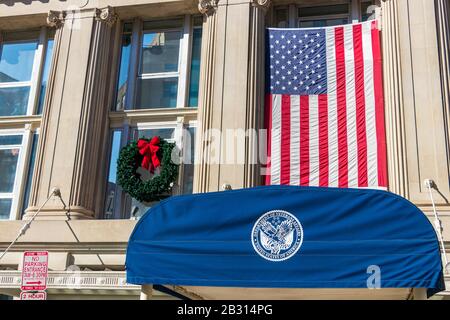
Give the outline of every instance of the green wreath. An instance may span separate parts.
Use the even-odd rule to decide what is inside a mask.
[[[117,182],[128,195],[141,202],[147,202],[158,201],[168,197],[178,176],[179,168],[179,164],[172,162],[172,154],[175,147],[175,143],[170,143],[158,137],[150,139],[141,138],[137,141],[131,142],[121,150],[117,163]],[[144,182],[138,170],[141,166],[153,173],[154,169],[160,166],[160,175],[156,175]]]

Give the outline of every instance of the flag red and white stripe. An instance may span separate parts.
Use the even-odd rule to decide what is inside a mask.
[[[382,63],[379,32],[376,21],[364,23],[325,28],[326,46],[326,62],[327,90],[325,94],[310,95],[276,94],[271,92],[266,95],[266,117],[269,134],[268,150],[269,160],[267,166],[266,184],[276,185],[280,184],[293,185],[350,188],[388,188],[382,77]]]

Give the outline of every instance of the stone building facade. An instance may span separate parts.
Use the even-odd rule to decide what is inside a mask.
[[[120,148],[139,136],[159,135],[176,143],[188,161],[181,167],[179,179],[174,189],[175,194],[216,191],[256,186],[262,183],[259,165],[253,161],[259,145],[258,137],[250,135],[232,148],[244,158],[238,164],[210,161],[215,152],[224,154],[228,147],[221,139],[212,150],[212,131],[227,129],[246,130],[263,128],[265,45],[265,27],[319,27],[376,19],[380,21],[382,44],[389,181],[389,190],[410,199],[433,220],[432,202],[423,180],[430,179],[435,182],[434,198],[443,223],[446,246],[450,240],[450,159],[449,0],[77,0],[21,1],[0,1],[0,252],[7,248],[27,221],[35,218],[31,226],[0,261],[0,295],[15,297],[19,296],[21,259],[23,250],[44,249],[50,252],[49,298],[105,298],[138,299],[141,288],[125,284],[124,258],[128,238],[137,220],[152,203],[141,204],[127,196],[116,183],[116,161]],[[177,293],[192,298],[212,297],[186,288],[170,287],[153,291],[153,298],[168,298]],[[410,292],[350,293],[348,297],[409,298]],[[339,297],[338,293],[326,290],[321,292],[298,292],[298,297]],[[60,197],[52,193],[55,187],[60,190]]]

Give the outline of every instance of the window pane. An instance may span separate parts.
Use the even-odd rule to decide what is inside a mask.
[[[333,5],[321,6],[307,7],[299,8],[299,17],[309,17],[318,16],[329,15],[344,14],[348,14],[349,12],[349,4],[341,4],[339,5]]]
[[[144,138],[150,139],[154,137],[154,136],[158,136],[163,139],[167,140],[171,140],[175,138],[174,137],[175,129],[171,128],[163,128],[159,129],[143,129],[137,130],[136,134],[135,135],[135,139]]]
[[[183,154],[183,161],[184,165],[183,172],[183,194],[192,194],[193,192],[194,163],[195,155],[195,137],[196,129],[193,127],[189,127],[188,131],[186,134],[186,139]]]
[[[50,38],[47,42],[47,47],[42,78],[40,94],[39,99],[38,111],[37,114],[42,114],[46,91],[49,74],[51,66],[54,40]]]
[[[373,5],[372,1],[369,1],[361,3],[361,13],[362,21],[366,21],[370,19],[374,19],[375,17],[375,8]]]
[[[20,149],[16,148],[12,149],[0,150],[0,193],[12,193],[14,190],[14,186],[16,170],[20,151]]]
[[[346,24],[348,23],[348,19],[343,18],[345,19],[324,19],[318,20],[304,21],[300,21],[299,24],[301,28],[320,27],[333,26]]]
[[[33,137],[32,147],[31,152],[29,165],[28,169],[26,185],[25,190],[24,197],[22,205],[22,216],[25,212],[24,211],[28,208],[30,192],[31,192],[32,177],[33,177],[35,161],[37,148],[39,134],[34,134]]]
[[[158,108],[167,108],[176,107],[177,102],[178,80],[177,76],[172,78],[143,79],[138,80],[137,96],[136,109]]]
[[[142,66],[141,73],[146,74],[151,73],[174,72],[178,71],[179,51],[181,35],[181,31],[167,31],[165,32],[153,32],[144,34],[142,46]]]
[[[188,105],[191,107],[198,107],[199,88],[200,68],[201,49],[202,35],[202,29],[196,27],[193,32],[192,55],[191,67],[190,80],[189,101]]]
[[[121,143],[122,133],[120,130],[114,130],[112,138],[111,154],[110,159],[108,180],[106,197],[105,210],[105,219],[116,219],[121,218],[121,213],[116,208],[116,204],[117,186],[116,181],[117,165],[117,161],[119,156]]]
[[[282,9],[276,9],[275,12],[275,26],[278,28],[287,28],[289,27],[288,16],[288,10],[284,8]]]
[[[6,88],[0,88],[0,116],[12,116],[25,115],[27,111],[28,102],[29,98],[30,86],[24,86],[26,87]]]
[[[37,42],[33,41],[28,42],[6,43],[1,46],[0,51],[0,82],[6,82],[29,81],[31,80],[31,75],[33,67],[34,58],[37,47]]]
[[[128,75],[130,59],[132,34],[129,32],[132,28],[132,24],[127,22],[124,26],[124,32],[122,36],[121,58],[120,65],[118,84],[117,90],[116,109],[117,111],[124,110],[125,106],[125,101],[128,83]]]
[[[0,146],[13,145],[21,145],[22,143],[22,135],[3,135],[5,136],[0,136]]]
[[[146,31],[167,29],[180,28],[182,27],[184,22],[184,18],[174,18],[176,19],[172,19],[166,20],[168,19],[161,20],[145,21],[143,24],[143,30]]]
[[[10,216],[10,213],[12,204],[12,200],[10,199],[0,199],[0,220],[9,220]]]

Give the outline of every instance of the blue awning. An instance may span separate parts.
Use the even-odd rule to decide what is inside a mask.
[[[371,287],[392,288],[426,288],[432,294],[445,289],[439,245],[434,229],[427,218],[416,206],[399,196],[384,191],[345,189],[271,186],[223,192],[173,197],[150,209],[139,221],[129,240],[126,259],[127,281],[133,284],[145,284],[266,288],[364,288]]]

